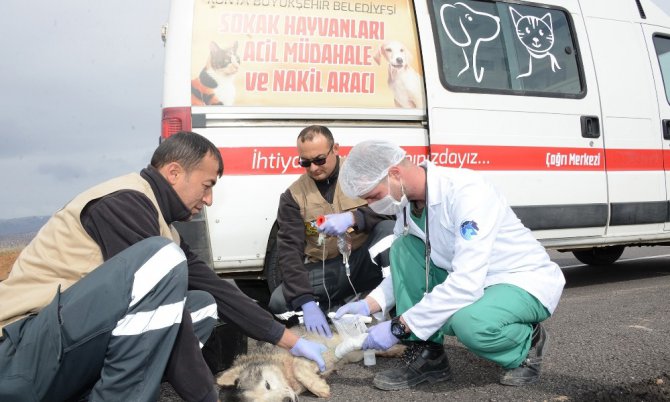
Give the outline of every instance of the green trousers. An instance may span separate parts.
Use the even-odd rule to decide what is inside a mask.
[[[454,336],[471,351],[481,357],[494,362],[506,369],[518,367],[526,357],[530,348],[533,323],[537,323],[547,319],[550,315],[546,308],[533,296],[517,286],[506,284],[498,284],[484,288],[484,295],[472,304],[462,308],[452,315],[441,328],[427,340],[441,344],[445,335]],[[421,300],[426,287],[425,266],[425,244],[420,238],[410,235],[397,238],[391,247],[390,260],[397,314],[401,315]],[[447,279],[447,271],[438,267],[431,261],[428,285],[430,290]],[[412,334],[409,340],[419,340]]]

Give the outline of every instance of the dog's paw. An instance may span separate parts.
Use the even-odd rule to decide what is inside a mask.
[[[303,359],[295,359],[293,366],[293,373],[297,381],[308,390],[320,398],[330,398],[330,388],[325,379],[320,376],[318,368],[314,362]],[[329,370],[328,373],[333,370]]]

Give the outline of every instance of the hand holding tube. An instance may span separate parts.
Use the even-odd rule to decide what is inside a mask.
[[[345,212],[343,213],[325,215],[323,220],[321,223],[321,219],[317,220],[317,230],[330,236],[337,236],[345,232],[354,225],[354,216],[352,212]]]

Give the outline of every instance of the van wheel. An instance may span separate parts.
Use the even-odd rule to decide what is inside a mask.
[[[624,251],[625,246],[609,246],[605,247],[597,247],[589,249],[573,251],[573,255],[581,262],[588,265],[607,265],[612,264],[619,259]]]
[[[264,264],[264,274],[270,294],[282,283],[282,276],[281,271],[278,265],[278,255],[277,238],[278,224],[275,222],[270,233]]]

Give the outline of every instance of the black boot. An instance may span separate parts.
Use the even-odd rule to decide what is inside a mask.
[[[532,343],[528,355],[519,367],[505,371],[501,376],[500,383],[504,385],[519,386],[533,383],[539,380],[544,348],[548,342],[548,336],[544,328],[539,323],[534,326]]]
[[[432,383],[451,379],[450,369],[447,356],[442,345],[431,342],[409,342],[408,347],[402,357],[404,363],[403,367],[387,370],[376,375],[374,379],[374,385],[378,388],[384,390],[398,390],[408,388],[423,382],[428,381]]]

